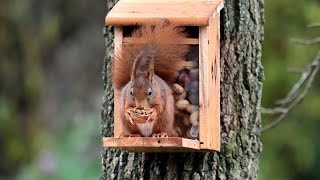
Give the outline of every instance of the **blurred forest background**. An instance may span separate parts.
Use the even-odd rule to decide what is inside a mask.
[[[102,67],[105,50],[103,31],[107,1],[71,0],[0,0],[0,179],[21,179],[25,180],[44,179],[98,179],[101,171],[100,160],[101,141],[100,132],[100,113],[103,94]],[[263,55],[262,59],[265,71],[265,76],[262,106],[267,107],[273,107],[275,101],[284,97],[290,89],[299,78],[299,74],[290,73],[288,69],[292,67],[303,67],[312,61],[319,50],[320,45],[306,46],[296,44],[291,42],[292,38],[309,38],[320,37],[320,28],[306,28],[307,24],[320,22],[320,2],[316,0],[295,1],[287,0],[265,0],[265,39],[263,45]],[[320,123],[320,74],[318,73],[313,85],[305,99],[279,126],[262,134],[263,151],[260,158],[260,179],[320,179],[320,141],[318,140]],[[272,121],[273,117],[263,115],[262,120],[264,125]]]

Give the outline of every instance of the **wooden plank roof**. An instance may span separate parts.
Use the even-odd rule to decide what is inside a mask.
[[[169,19],[170,21],[179,25],[190,26],[197,26],[208,25],[209,17],[215,12],[219,11],[222,7],[222,0],[120,0],[111,10],[106,17],[105,21],[106,25],[119,26],[137,25],[158,23],[163,19]]]

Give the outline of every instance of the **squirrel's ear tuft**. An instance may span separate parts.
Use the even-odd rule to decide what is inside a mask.
[[[153,77],[154,73],[154,58],[153,56],[149,56],[147,61],[148,63],[147,62],[148,66],[148,70],[147,72],[148,76],[148,80],[151,82],[153,82],[153,79],[154,75]]]
[[[135,63],[136,64],[135,62],[131,71],[131,81],[133,81],[136,77],[137,73],[135,72],[137,71],[135,67]]]
[[[133,65],[131,72],[131,81],[132,81],[136,78],[138,71],[138,69],[141,63],[141,60],[143,52],[142,50],[135,59]]]
[[[131,80],[133,80],[140,74],[145,76],[146,79],[147,77],[149,81],[153,81],[154,69],[154,57],[153,53],[141,51],[137,57],[136,58],[133,65],[131,75]]]

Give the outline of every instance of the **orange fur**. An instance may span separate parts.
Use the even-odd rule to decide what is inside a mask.
[[[128,135],[155,136],[167,136],[174,137],[179,135],[175,129],[174,115],[175,103],[173,97],[173,93],[170,87],[176,80],[180,70],[184,69],[186,54],[189,50],[187,45],[181,45],[181,42],[186,36],[182,29],[172,24],[159,24],[155,25],[143,26],[132,33],[132,38],[133,44],[123,45],[122,52],[116,51],[111,75],[114,88],[121,93],[120,98],[118,118],[122,121],[124,132],[121,134],[124,136]],[[135,124],[133,119],[127,111],[133,108],[148,109],[151,113],[148,118],[147,123],[142,124]]]
[[[188,45],[182,45],[178,43],[188,36],[184,32],[183,33],[184,29],[169,23],[170,24],[165,24],[149,25],[143,26],[132,33],[133,44],[122,45],[122,52],[116,50],[111,74],[113,85],[116,89],[120,90],[129,82],[134,60],[142,50],[149,49],[154,51],[154,64],[154,68],[155,74],[161,78],[171,86],[178,76],[177,72],[183,69],[185,58],[185,56],[189,49]]]

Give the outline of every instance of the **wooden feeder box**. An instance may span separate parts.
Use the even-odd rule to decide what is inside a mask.
[[[161,22],[164,18],[178,25],[190,30],[193,34],[193,36],[185,39],[184,44],[197,47],[197,51],[199,50],[199,78],[199,136],[198,140],[178,137],[158,138],[150,137],[135,137],[119,138],[122,128],[121,119],[114,119],[114,137],[103,137],[103,146],[110,148],[119,148],[134,152],[173,152],[196,151],[220,151],[220,59],[219,55],[220,49],[219,43],[220,39],[220,31],[219,26],[220,17],[219,13],[223,6],[223,0],[120,0],[107,15],[105,20],[106,26],[114,26],[114,45],[115,49],[121,49],[123,44],[127,44],[132,42],[128,34],[135,27],[147,24],[153,24]],[[115,107],[114,112],[118,111],[117,101],[115,100]],[[119,92],[115,91],[114,93],[115,99],[119,96]]]

